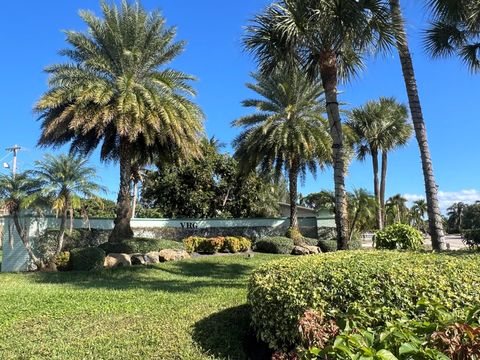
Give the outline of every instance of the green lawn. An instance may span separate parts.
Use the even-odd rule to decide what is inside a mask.
[[[267,261],[278,259],[278,255],[256,254],[252,259],[241,255],[203,258],[179,262],[161,264],[149,268],[137,267],[92,273],[56,273],[0,274],[0,359],[131,359],[136,358],[159,359],[246,359],[243,349],[249,322],[246,301],[246,282],[252,269]]]

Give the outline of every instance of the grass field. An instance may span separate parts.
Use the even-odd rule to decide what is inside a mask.
[[[151,267],[137,267],[91,273],[56,273],[0,274],[0,359],[217,359],[246,359],[243,348],[249,322],[246,300],[246,282],[252,269],[279,256],[257,254],[252,258],[247,258],[243,255],[202,258],[179,262],[161,264]]]

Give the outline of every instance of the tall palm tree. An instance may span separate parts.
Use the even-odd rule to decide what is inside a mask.
[[[356,151],[358,159],[365,160],[367,154],[371,156],[372,160],[374,190],[374,194],[377,205],[376,218],[377,228],[382,230],[384,219],[383,209],[384,207],[384,198],[386,183],[387,166],[388,152],[399,146],[405,145],[412,134],[412,128],[408,121],[407,108],[403,105],[396,102],[394,98],[382,98],[378,101],[369,101],[363,106],[352,110],[349,117],[347,124],[353,131],[357,138]],[[379,182],[379,153],[382,153],[382,168],[381,179]]]
[[[43,196],[51,201],[53,209],[60,215],[60,221],[59,232],[57,238],[57,245],[56,254],[61,253],[63,246],[68,213],[70,213],[72,217],[74,208],[73,203],[82,198],[92,198],[96,197],[98,192],[107,190],[103,186],[98,183],[98,179],[95,168],[89,167],[87,159],[82,158],[71,154],[67,155],[64,154],[57,156],[46,154],[43,159],[35,162],[35,169],[32,173],[42,185],[41,191]]]
[[[399,55],[407,93],[409,101],[409,105],[416,137],[420,151],[426,192],[426,196],[428,208],[429,231],[432,241],[432,245],[433,249],[439,251],[445,249],[445,237],[443,227],[443,221],[440,210],[438,199],[438,189],[435,180],[432,161],[428,144],[426,127],[423,116],[412,59],[410,52],[399,0],[389,0],[396,33],[397,48]]]
[[[297,214],[297,203],[298,199],[297,186],[298,176],[305,177],[307,170],[315,175],[318,167],[322,167],[330,160],[331,152],[331,140],[327,130],[326,121],[321,117],[325,110],[324,103],[324,92],[320,81],[313,82],[300,71],[288,71],[284,69],[278,69],[269,75],[259,74],[252,74],[256,84],[247,84],[248,88],[260,95],[263,99],[251,99],[243,101],[243,106],[254,108],[258,111],[234,121],[234,126],[246,128],[234,141],[235,151],[235,156],[239,161],[239,166],[247,172],[259,167],[261,172],[267,174],[273,172],[277,178],[281,177],[283,169],[288,174],[290,201],[290,233],[294,236],[299,233]]]
[[[372,49],[382,50],[394,42],[394,36],[390,21],[389,11],[383,2],[379,0],[364,1],[350,0],[281,0],[270,6],[263,13],[255,17],[252,24],[247,28],[248,33],[244,41],[245,47],[256,55],[262,71],[268,72],[280,62],[299,63],[313,77],[320,77],[325,91],[326,104],[331,136],[333,140],[333,159],[336,206],[335,221],[336,219],[338,249],[348,249],[348,221],[345,183],[346,163],[344,141],[337,94],[338,81],[351,79],[363,66],[363,56]]]
[[[362,231],[366,230],[371,223],[377,212],[378,204],[376,200],[367,190],[363,189],[355,189],[353,193],[350,194],[349,199],[350,227],[349,236],[349,240],[352,240],[354,235]]]
[[[424,199],[415,200],[410,210],[412,219],[413,225],[414,226],[418,229],[425,232],[424,219],[424,217],[428,210],[426,201]]]
[[[194,77],[164,66],[182,52],[185,42],[174,42],[175,29],[166,27],[165,20],[158,12],[148,13],[137,3],[130,4],[123,0],[120,8],[102,3],[103,19],[86,10],[79,13],[89,29],[85,32],[67,31],[65,36],[70,47],[61,52],[70,61],[48,67],[46,71],[49,75],[49,89],[37,103],[35,109],[40,115],[42,133],[39,142],[41,146],[60,146],[70,141],[72,153],[89,154],[100,145],[102,161],[120,161],[120,186],[117,201],[115,226],[109,240],[116,241],[133,236],[130,225],[131,213],[131,175],[132,159],[138,154],[151,157],[157,155],[176,157],[187,154],[192,157],[197,154],[197,139],[202,130],[203,113],[188,97],[196,93],[189,83]]]
[[[461,59],[468,67],[473,72],[480,72],[480,0],[429,0],[428,3],[433,13],[434,18],[425,34],[425,46],[428,52],[434,57],[442,57],[455,55]]]
[[[401,194],[396,194],[388,199],[386,202],[386,210],[387,218],[390,217],[390,223],[406,223],[408,214],[407,199],[400,195]]]
[[[43,260],[36,255],[29,240],[28,228],[20,222],[20,213],[29,210],[38,210],[42,203],[40,192],[42,185],[38,180],[33,178],[31,172],[21,172],[19,173],[6,175],[0,174],[0,198],[2,198],[9,215],[11,215],[14,223],[15,228],[30,258],[37,267],[42,268],[44,264]]]

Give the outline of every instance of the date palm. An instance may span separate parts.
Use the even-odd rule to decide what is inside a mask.
[[[429,0],[429,6],[432,10],[434,18],[429,27],[425,33],[425,45],[428,52],[434,57],[444,57],[454,55],[460,58],[468,67],[473,72],[480,72],[480,0]]]
[[[311,77],[321,79],[324,89],[330,132],[333,142],[333,160],[336,206],[335,221],[336,219],[338,249],[348,249],[348,220],[345,184],[346,162],[344,139],[339,109],[337,87],[339,80],[349,80],[363,67],[363,58],[371,49],[383,50],[395,41],[388,8],[379,0],[364,1],[350,0],[282,0],[270,6],[261,14],[255,17],[248,28],[244,43],[246,48],[255,54],[262,71],[269,72],[279,63],[299,63]]]
[[[389,0],[396,33],[396,38],[397,48],[400,59],[404,80],[409,101],[409,105],[414,129],[420,152],[425,185],[429,224],[429,231],[432,241],[432,245],[433,249],[439,251],[445,249],[445,237],[443,227],[443,219],[440,210],[438,198],[438,189],[436,184],[427,136],[427,132],[420,101],[412,59],[409,47],[399,0]]]
[[[383,212],[386,181],[388,152],[400,146],[405,145],[411,136],[412,132],[412,128],[408,121],[408,117],[407,108],[403,105],[396,102],[394,98],[381,98],[377,101],[369,101],[363,106],[352,110],[349,117],[347,124],[353,131],[357,139],[356,148],[357,159],[364,161],[368,154],[372,159],[374,190],[375,199],[377,203],[376,216],[376,224],[378,229],[383,229],[384,216]],[[379,154],[382,154],[382,169],[381,178],[379,182]]]
[[[35,162],[35,168],[32,172],[41,184],[41,192],[44,198],[49,199],[53,209],[60,217],[60,221],[59,232],[57,238],[57,248],[55,254],[62,252],[67,221],[68,213],[73,217],[73,211],[76,203],[80,204],[80,198],[95,198],[100,191],[107,191],[104,187],[98,183],[98,179],[95,168],[88,166],[87,160],[78,156],[64,154],[57,156],[46,154],[43,159]]]
[[[324,101],[324,92],[320,82],[313,82],[300,71],[288,71],[284,69],[278,69],[268,75],[262,74],[252,74],[257,83],[246,86],[262,97],[261,99],[251,99],[243,101],[243,106],[256,109],[256,112],[234,121],[234,126],[244,127],[243,132],[234,140],[235,156],[239,161],[239,167],[247,172],[257,168],[264,174],[274,173],[277,178],[281,177],[283,170],[288,174],[290,203],[290,225],[292,234],[298,234],[297,203],[298,199],[297,186],[298,177],[304,178],[307,170],[315,175],[318,167],[322,168],[331,158],[331,139],[328,132],[326,121],[321,115],[325,112]]]
[[[180,156],[184,154],[195,155],[198,135],[202,132],[202,111],[189,99],[195,92],[189,83],[194,77],[166,67],[184,48],[184,42],[174,42],[175,29],[166,27],[165,20],[158,12],[148,13],[137,2],[132,5],[123,0],[120,8],[102,3],[103,18],[99,18],[89,11],[81,11],[80,15],[88,28],[87,32],[66,31],[66,40],[70,47],[60,53],[68,58],[67,62],[48,67],[46,71],[49,75],[49,89],[36,104],[35,109],[40,115],[42,133],[39,142],[41,146],[60,146],[70,142],[71,152],[85,155],[100,147],[101,161],[118,161],[120,165],[120,186],[118,194],[115,225],[109,241],[119,241],[123,238],[134,236],[130,226],[131,212],[131,170],[134,157],[138,154],[147,157],[162,155]]]

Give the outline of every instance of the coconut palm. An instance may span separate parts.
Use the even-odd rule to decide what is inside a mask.
[[[385,204],[386,208],[387,221],[389,224],[396,223],[406,223],[409,209],[406,204],[408,200],[399,194],[396,194],[388,199]]]
[[[263,72],[270,72],[278,63],[300,63],[306,72],[315,78],[320,76],[325,92],[326,104],[331,136],[333,140],[334,181],[335,185],[337,240],[339,249],[348,249],[348,221],[345,183],[346,163],[344,141],[337,94],[338,81],[351,79],[363,66],[363,56],[373,48],[381,51],[394,41],[388,8],[379,0],[364,1],[350,0],[282,0],[270,6],[263,13],[255,17],[252,23],[247,29],[247,35],[244,41],[245,47],[255,54]]]
[[[383,212],[386,181],[388,152],[398,147],[406,144],[412,133],[412,128],[408,121],[408,117],[407,108],[403,105],[396,102],[394,98],[382,98],[378,101],[369,101],[363,106],[352,110],[347,123],[357,137],[356,150],[357,158],[363,161],[368,154],[372,159],[374,189],[374,193],[377,204],[376,223],[378,229],[383,229],[384,216]],[[382,156],[382,168],[381,179],[379,182],[379,162],[378,157],[381,152]]]
[[[377,211],[378,204],[375,198],[365,189],[355,189],[353,193],[349,194],[349,204],[350,222],[349,241],[353,239],[354,235],[359,233],[368,229],[374,218]]]
[[[120,186],[117,201],[115,225],[109,240],[114,242],[133,235],[130,225],[131,214],[131,173],[132,161],[138,153],[145,157],[161,156],[174,158],[186,154],[193,156],[197,154],[197,139],[202,130],[203,112],[188,98],[195,93],[189,82],[194,77],[164,66],[182,52],[185,43],[173,41],[176,32],[174,28],[167,28],[163,17],[158,12],[148,13],[137,3],[129,4],[124,0],[119,8],[102,3],[103,19],[87,11],[81,11],[80,15],[88,27],[86,32],[66,31],[66,39],[70,47],[60,52],[70,60],[65,63],[50,66],[45,70],[49,75],[49,89],[37,103],[35,109],[40,115],[42,132],[39,145],[57,147],[70,142],[72,153],[89,154],[100,145],[100,156],[103,161],[120,161]]]
[[[432,161],[428,144],[427,133],[418,91],[414,69],[407,38],[399,0],[389,0],[396,33],[397,48],[400,59],[404,80],[409,101],[409,105],[416,138],[418,143],[420,152],[426,192],[426,197],[428,209],[429,231],[431,236],[433,249],[439,251],[445,249],[445,239],[443,227],[443,221],[440,210],[438,198],[438,190],[435,180]]]
[[[424,232],[425,232],[425,230],[424,217],[427,212],[427,204],[425,200],[424,199],[420,199],[416,201],[415,200],[410,210],[411,220],[413,224],[412,225],[416,227],[418,229]]]
[[[59,232],[57,238],[57,245],[56,254],[61,253],[63,246],[68,214],[69,212],[72,218],[76,202],[81,205],[81,198],[92,198],[96,197],[98,192],[107,190],[99,184],[95,168],[88,166],[86,159],[71,154],[67,155],[64,154],[57,156],[46,154],[43,159],[35,162],[35,169],[32,173],[42,185],[41,190],[43,197],[50,200],[54,211],[60,216],[60,221]]]
[[[27,225],[20,222],[20,213],[30,210],[35,210],[40,211],[39,207],[43,203],[40,192],[42,184],[38,180],[33,178],[31,172],[17,172],[14,177],[13,173],[8,175],[0,174],[0,198],[2,198],[9,215],[11,215],[14,223],[15,228],[30,258],[36,266],[40,268],[44,266],[43,260],[36,255],[30,242]]]
[[[329,136],[326,121],[321,115],[325,112],[323,88],[319,81],[313,82],[300,71],[288,71],[284,69],[279,69],[267,75],[263,74],[253,74],[252,76],[256,81],[255,85],[251,83],[246,86],[262,97],[261,99],[251,99],[243,101],[243,106],[256,109],[256,112],[234,121],[234,126],[244,127],[243,132],[234,140],[235,156],[238,160],[240,168],[246,171],[250,171],[258,167],[263,174],[274,173],[277,178],[281,177],[283,169],[288,174],[290,201],[290,232],[294,238],[298,234],[297,203],[298,199],[297,186],[297,180],[299,175],[304,178],[308,169],[315,176],[318,166],[322,167],[330,160],[331,152],[331,140]]]
[[[448,223],[449,231],[457,233],[461,231],[462,227],[462,224],[464,213],[467,207],[467,205],[462,202],[458,202],[453,204],[447,209]]]
[[[434,18],[425,34],[425,46],[428,52],[434,57],[444,57],[454,55],[460,58],[468,67],[473,72],[480,72],[480,0],[429,0],[429,7],[431,8]]]

